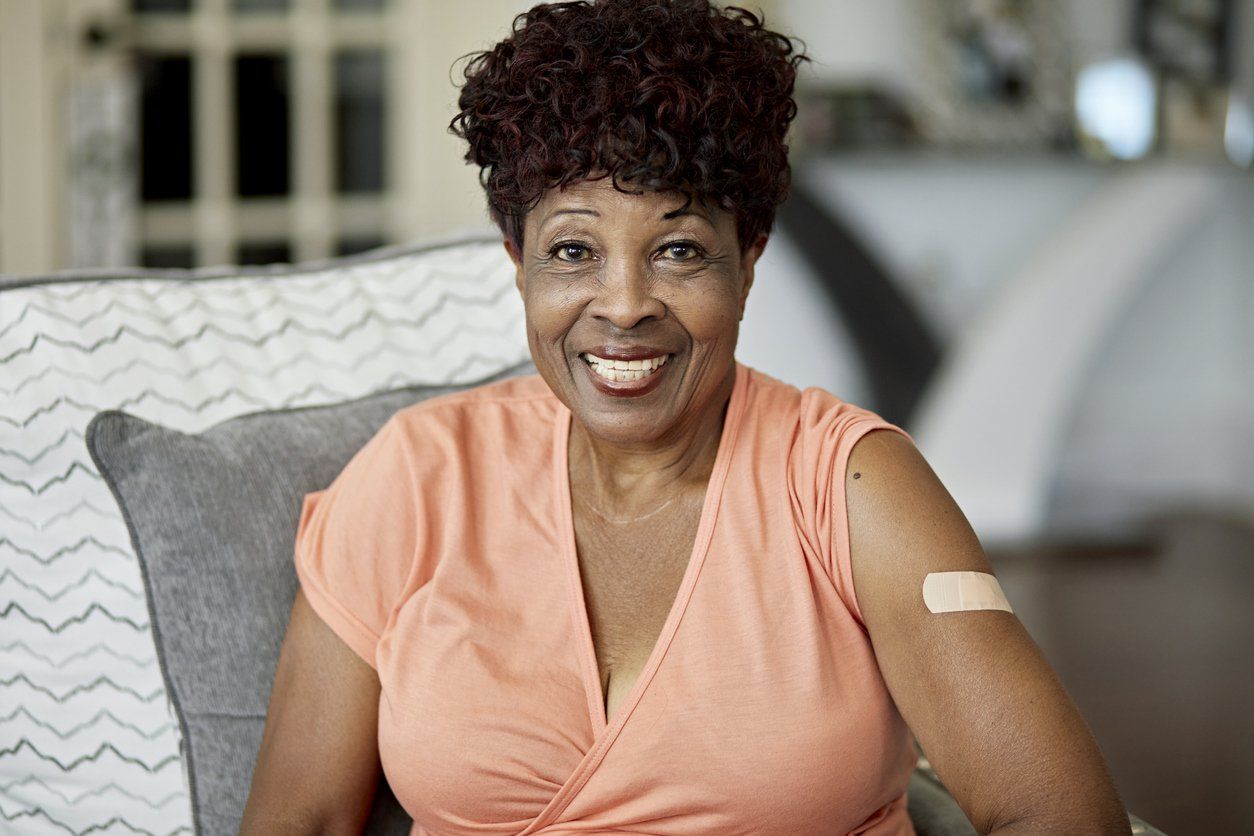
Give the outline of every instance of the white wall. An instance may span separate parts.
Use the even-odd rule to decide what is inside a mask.
[[[1047,531],[1111,538],[1134,531],[1150,510],[1192,502],[1254,514],[1254,266],[1254,237],[1248,233],[1254,213],[1254,174],[1216,164],[1214,171],[1226,185],[1208,205],[1172,232],[1180,241],[1137,282],[1141,289],[1104,337],[1085,381],[1072,392],[1056,442],[1060,454],[1048,488]],[[1036,256],[1048,255],[1050,239],[1084,208],[1117,186],[1119,172],[1144,171],[1160,163],[1110,168],[1059,158],[844,157],[800,169],[800,178],[846,215],[884,265],[904,282],[908,291],[950,345],[978,323],[1009,280]],[[759,281],[790,289],[754,313],[752,343],[764,368],[788,369],[802,343],[839,355],[793,367],[831,383],[820,383],[853,401],[867,393],[837,317],[825,326],[819,313],[828,304],[816,286],[792,277],[776,282],[764,274]],[[998,464],[968,458],[947,464],[941,477],[958,485],[968,480],[954,468],[988,472]],[[1060,347],[1065,345],[1069,312],[1065,306],[1053,313]],[[1109,242],[1112,254],[1140,246],[1134,234]],[[782,258],[772,268],[800,272],[806,266]],[[987,392],[990,409],[1012,393]],[[962,449],[982,450],[977,438]],[[1069,304],[1084,305],[1082,292]]]
[[[803,39],[814,61],[806,77],[814,80],[853,83],[872,81],[899,92],[918,91],[923,86],[915,74],[924,71],[918,34],[921,30],[920,6],[933,0],[778,0],[771,11],[780,28]],[[1073,59],[1084,62],[1125,50],[1130,40],[1129,18],[1133,0],[1065,0],[1066,33]],[[1238,0],[1248,6],[1251,0]]]
[[[870,394],[859,361],[834,304],[820,289],[812,272],[786,234],[777,227],[757,265],[737,348],[737,359],[765,373],[801,388],[817,385],[852,403],[866,406]]]
[[[871,81],[904,93],[923,89],[916,74],[924,71],[918,58],[919,6],[934,0],[776,0],[767,7],[768,19],[788,33],[802,38],[815,62],[804,70],[804,79],[853,83]],[[1131,17],[1134,0],[1064,0],[1067,47],[1072,67],[1129,51],[1131,44]],[[1236,84],[1248,100],[1254,101],[1254,0],[1235,0]]]
[[[394,164],[401,194],[392,213],[393,236],[398,240],[432,239],[488,224],[484,193],[478,181],[478,168],[463,160],[467,144],[446,130],[455,113],[463,63],[456,61],[461,55],[488,48],[509,33],[514,16],[535,4],[521,0],[476,0],[472,2],[429,2],[402,4],[396,39],[408,46],[402,53],[397,79],[411,88],[397,116]]]
[[[1091,196],[1111,174],[1111,170],[1082,160],[1039,155],[951,156],[940,154],[864,155],[816,160],[799,169],[815,196],[854,229],[916,304],[941,337],[949,338],[979,313],[997,288],[1075,207]]]
[[[776,0],[773,17],[781,31],[802,38],[813,61],[803,69],[803,80],[824,81],[834,80],[879,82],[890,89],[905,92],[917,86],[911,77],[913,46],[912,0]]]
[[[1074,408],[1052,501],[1051,528],[1099,536],[1123,533],[1155,508],[1190,504],[1205,505],[1254,519],[1254,266],[1254,241],[1249,232],[1254,213],[1254,176],[1233,176],[1229,190],[1196,223],[1195,233],[1155,271],[1145,290],[1108,337],[1107,346]]]
[[[52,271],[59,265],[66,238],[63,192],[66,174],[62,159],[66,143],[61,109],[65,58],[56,51],[59,22],[64,18],[64,0],[0,0],[0,273],[36,273]]]

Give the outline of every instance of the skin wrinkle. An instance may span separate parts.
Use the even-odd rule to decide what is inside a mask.
[[[572,412],[572,477],[589,480],[579,488],[600,508],[645,510],[653,508],[676,491],[697,485],[703,493],[709,475],[734,374],[734,347],[756,260],[767,243],[765,235],[740,259],[733,216],[727,212],[708,214],[694,208],[674,214],[685,201],[675,193],[655,192],[627,196],[600,178],[548,193],[526,221],[523,257],[507,242],[527,314],[528,336],[539,373]],[[659,389],[641,398],[613,399],[592,387],[580,352],[605,344],[651,346],[671,353]],[[564,262],[559,245],[576,250],[575,263]],[[689,240],[701,249],[686,250],[676,245]]]
[[[671,505],[679,498],[679,493],[663,502],[655,508],[635,516],[624,518],[610,516],[596,507],[581,493],[576,492],[575,496],[577,500],[581,502],[590,510],[604,521],[616,525],[631,525],[654,516]]]

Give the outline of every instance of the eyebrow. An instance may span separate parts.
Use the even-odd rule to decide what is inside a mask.
[[[666,213],[662,217],[664,220],[668,220],[687,215],[691,215],[702,219],[713,225],[713,221],[703,212],[694,209],[690,207],[687,208],[681,207]]]

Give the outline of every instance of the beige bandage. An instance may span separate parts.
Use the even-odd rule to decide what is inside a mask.
[[[923,596],[925,604],[932,613],[938,613],[973,610],[1001,610],[1014,613],[995,576],[989,573],[970,571],[928,573],[923,582]]]

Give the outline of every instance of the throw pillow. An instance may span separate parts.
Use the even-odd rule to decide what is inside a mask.
[[[303,495],[326,487],[352,457],[399,408],[463,387],[410,387],[331,406],[254,413],[226,421],[197,435],[179,432],[117,410],[100,412],[87,426],[87,444],[96,465],[118,501],[140,560],[160,666],[186,743],[194,821],[199,834],[237,833],[262,735],[272,682],[297,585],[293,561],[294,540]],[[412,824],[382,780],[367,833],[407,834]],[[532,369],[528,363],[491,379]]]

